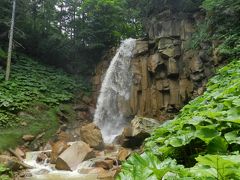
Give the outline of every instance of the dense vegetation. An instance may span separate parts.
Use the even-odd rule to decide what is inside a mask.
[[[240,143],[240,136],[239,132],[240,126],[239,122],[240,112],[240,88],[240,63],[239,59],[240,45],[239,23],[240,11],[240,1],[214,0],[204,0],[201,7],[206,11],[206,19],[198,25],[198,30],[194,35],[192,42],[193,48],[200,48],[202,43],[209,43],[214,42],[215,47],[219,55],[226,59],[231,59],[236,58],[230,64],[220,69],[215,77],[210,80],[207,87],[207,91],[201,96],[192,101],[182,109],[179,115],[174,119],[165,123],[155,130],[150,138],[145,141],[145,152],[141,155],[135,154],[130,157],[123,166],[123,170],[118,178],[121,179],[240,179],[240,157],[239,153]]]
[[[37,133],[45,132],[48,137],[58,128],[59,122],[56,115],[61,104],[70,102],[73,98],[74,92],[84,90],[83,84],[81,80],[68,75],[61,70],[45,66],[25,56],[20,55],[15,63],[12,67],[11,81],[4,81],[4,73],[1,69],[0,84],[1,91],[0,94],[0,150],[17,144],[24,133],[39,134]],[[45,126],[47,122],[48,126]]]
[[[98,59],[102,51],[118,43],[122,39],[128,37],[136,37],[141,35],[142,29],[139,17],[139,10],[134,7],[134,1],[104,0],[44,0],[40,1],[22,0],[18,0],[16,8],[16,27],[14,33],[14,46],[15,50],[21,51],[37,58],[46,63],[57,66],[60,66],[71,72],[78,73],[90,73],[91,69],[88,72],[86,67],[92,67]],[[5,51],[7,48],[8,36],[8,32],[10,24],[11,12],[11,1],[7,0],[0,0],[0,45]],[[78,69],[75,68],[77,63]]]
[[[0,164],[0,179],[3,180],[10,180],[11,179],[13,175],[10,169],[5,167],[6,166],[4,166]]]
[[[53,0],[49,1],[45,0],[17,0],[13,47],[14,52],[13,63],[11,70],[10,81],[6,82],[4,78],[7,55],[8,43],[8,33],[10,28],[10,24],[12,9],[12,1],[6,0],[1,0],[0,3],[0,107],[0,150],[6,148],[10,145],[14,146],[23,133],[29,133],[36,134],[47,129],[44,127],[47,121],[51,127],[50,131],[54,132],[58,124],[56,116],[57,111],[60,104],[68,102],[72,100],[75,90],[79,91],[83,89],[82,84],[79,79],[91,75],[94,66],[104,50],[119,43],[123,39],[131,36],[136,37],[142,35],[142,27],[139,17],[139,9],[135,7],[134,0],[129,1],[107,0]],[[62,71],[48,66],[50,65],[60,67],[73,74],[78,74],[78,81],[76,79]],[[32,57],[38,61],[35,61],[28,57]],[[28,56],[22,56],[21,53]],[[21,129],[17,129],[20,125]]]
[[[53,68],[44,66],[35,61],[23,56],[20,56],[16,63],[12,67],[11,81],[4,81],[4,73],[1,69],[0,84],[1,89],[0,96],[0,127],[6,127],[15,125],[14,123],[17,117],[14,115],[18,112],[26,109],[34,104],[41,103],[45,103],[46,105],[53,106],[57,105],[63,102],[69,101],[73,96],[74,90],[80,88],[81,83],[76,81],[74,78],[69,76],[61,70],[57,70]]]
[[[166,122],[162,126],[155,130],[151,137],[146,142],[145,147],[146,153],[140,156],[136,155],[132,156],[124,165],[123,171],[121,175],[123,179],[129,176],[136,180],[144,174],[146,178],[158,179],[164,176],[169,178],[173,177],[190,177],[193,179],[201,178],[220,179],[240,179],[239,169],[239,162],[240,156],[238,151],[240,146],[239,138],[240,120],[239,122],[240,110],[240,61],[234,60],[233,62],[219,70],[217,75],[209,81],[207,91],[201,96],[192,101],[182,109],[180,114],[174,120]]]
[[[192,45],[194,48],[198,48],[202,42],[214,42],[215,46],[223,57],[228,59],[240,57],[240,28],[239,24],[240,10],[240,1],[228,0],[205,0],[202,5],[202,7],[206,12],[206,16],[205,21],[199,24],[197,28],[197,32],[194,36],[192,41],[193,41]]]

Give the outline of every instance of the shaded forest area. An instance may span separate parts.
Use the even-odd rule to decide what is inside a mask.
[[[44,63],[64,68],[68,71],[74,73],[81,73],[85,74],[93,69],[87,70],[88,66],[94,64],[95,61],[99,60],[103,51],[113,46],[118,44],[120,40],[129,37],[137,37],[142,35],[142,28],[139,17],[139,9],[135,9],[135,1],[83,0],[53,0],[49,1],[45,0],[36,0],[32,1],[28,0],[17,0],[16,11],[16,16],[14,34],[14,50],[28,55],[38,59]],[[8,33],[10,26],[10,22],[12,7],[11,1],[5,0],[0,1],[0,48],[5,51],[7,50],[8,40]],[[6,58],[1,50],[1,62]],[[73,69],[77,64],[78,68]]]

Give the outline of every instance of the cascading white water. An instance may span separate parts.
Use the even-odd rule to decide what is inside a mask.
[[[133,54],[134,49],[136,44],[136,39],[128,39],[123,41],[120,47],[111,62],[101,86],[100,94],[98,98],[97,105],[94,117],[94,122],[98,125],[102,132],[103,138],[105,143],[111,143],[116,135],[119,135],[126,124],[126,118],[123,113],[119,109],[121,105],[120,103],[129,99],[130,94],[130,90],[132,82],[132,73],[130,70],[130,64]]]

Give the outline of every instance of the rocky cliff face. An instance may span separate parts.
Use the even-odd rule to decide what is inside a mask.
[[[201,44],[201,50],[193,50],[189,48],[189,42],[193,33],[194,33],[196,24],[204,18],[204,16],[200,11],[186,12],[179,11],[175,13],[173,9],[169,8],[162,11],[156,15],[151,17],[147,23],[147,28],[149,36],[149,39],[137,40],[137,43],[135,51],[135,56],[132,61],[133,82],[129,104],[125,104],[123,111],[129,113],[126,115],[137,115],[155,118],[161,120],[166,120],[179,111],[181,107],[190,100],[204,92],[204,88],[207,82],[208,78],[214,74],[214,67],[219,64],[220,59],[213,56],[212,51],[212,43]],[[94,79],[94,88],[97,92],[101,84],[101,79],[104,75],[104,71],[109,63],[109,58],[105,56],[102,62],[98,65]]]

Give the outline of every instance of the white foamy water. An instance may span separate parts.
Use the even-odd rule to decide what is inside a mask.
[[[45,162],[41,164],[37,163],[36,158],[37,160],[37,156],[43,151],[38,151],[34,152],[29,152],[26,154],[26,158],[24,162],[29,165],[33,167],[34,168],[29,170],[32,175],[33,176],[25,179],[34,180],[73,180],[77,179],[86,180],[96,180],[97,178],[97,174],[82,174],[78,172],[80,171],[78,170],[91,168],[96,160],[97,159],[93,159],[80,163],[75,171],[65,171],[57,170],[53,167],[55,166],[50,164],[46,162]],[[45,171],[46,173],[44,174],[40,173]]]
[[[55,164],[51,164],[46,161],[47,162],[41,163],[37,163],[37,158],[40,153],[50,153],[51,151],[52,150],[45,151],[41,151],[27,152],[26,155],[24,162],[25,163],[33,167],[33,169],[29,169],[30,172],[32,176],[28,178],[29,177],[25,177],[26,180],[80,180],[78,179],[85,180],[96,180],[98,176],[98,174],[94,174],[88,173],[88,170],[90,170],[94,169],[94,165],[96,162],[105,160],[106,158],[110,158],[115,159],[115,158],[119,152],[119,150],[120,146],[115,146],[115,148],[111,151],[107,152],[107,151],[102,154],[100,154],[96,157],[82,162],[78,166],[75,171],[66,171],[58,170],[55,168]]]
[[[121,45],[116,54],[112,60],[104,78],[101,88],[99,98],[98,96],[97,106],[94,117],[94,121],[102,131],[103,138],[105,143],[111,143],[117,135],[119,135],[124,127],[126,126],[126,118],[120,110],[121,102],[129,100],[131,84],[132,84],[132,73],[130,70],[130,63],[133,56],[133,51],[135,47],[136,43],[136,39],[128,39],[123,41]]]

